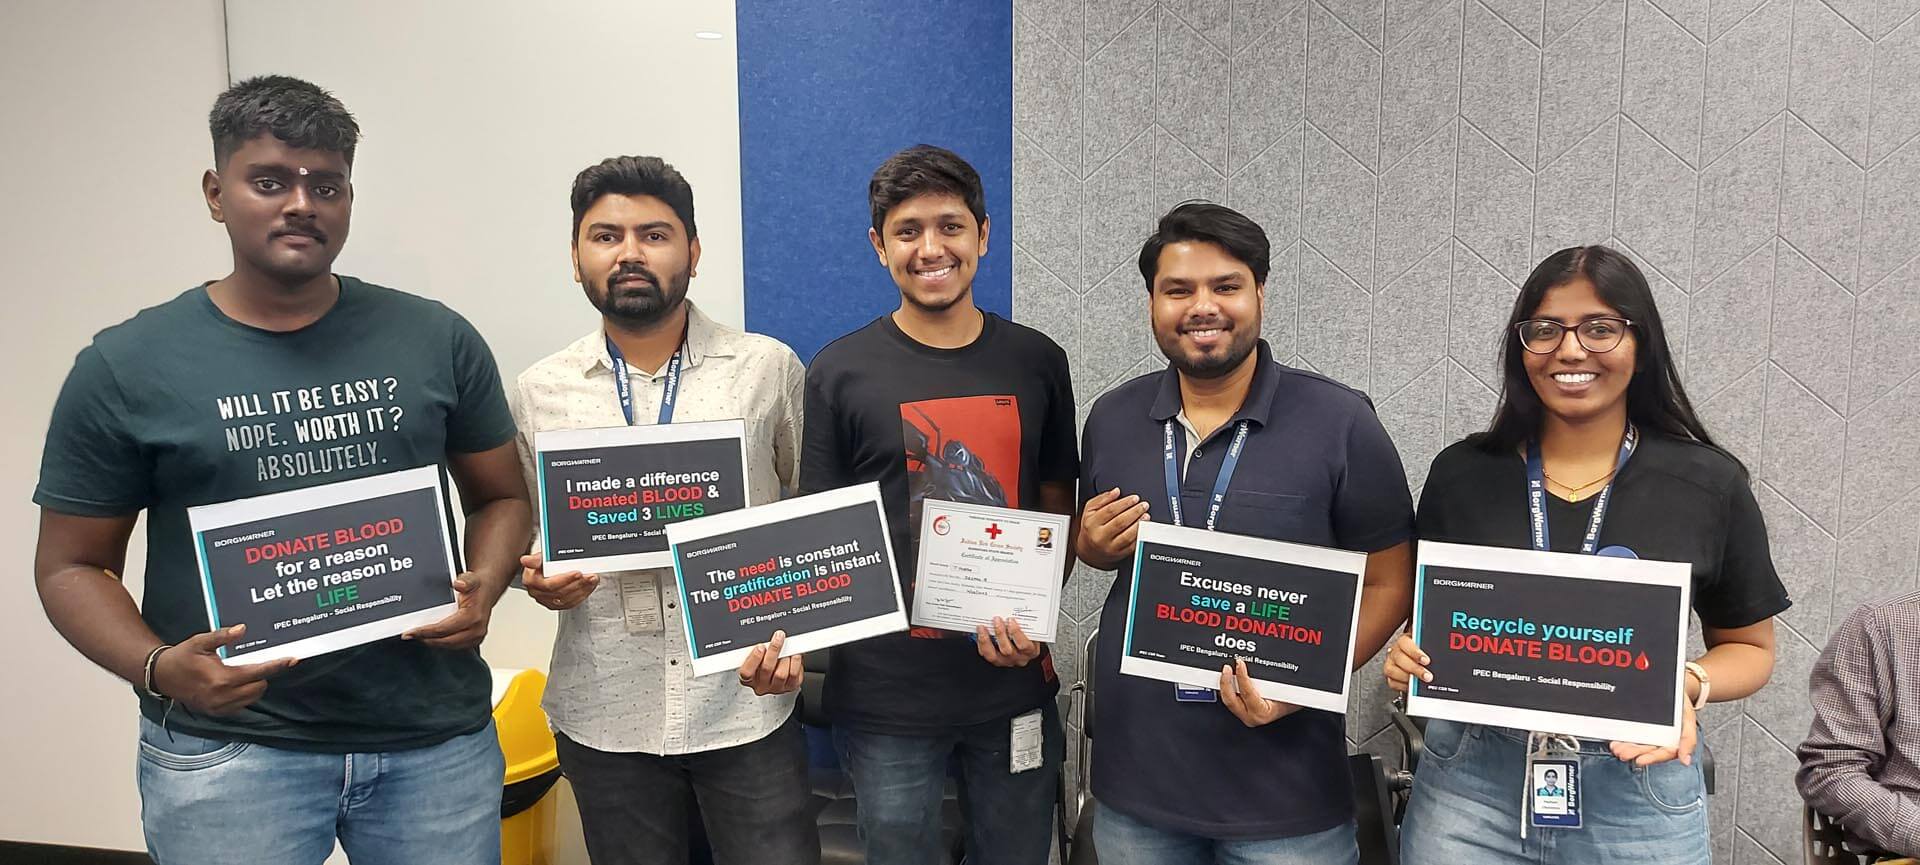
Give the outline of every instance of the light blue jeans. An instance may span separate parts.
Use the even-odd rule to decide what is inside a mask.
[[[149,853],[158,865],[321,865],[333,851],[336,838],[354,865],[473,865],[500,862],[500,806],[504,763],[493,726],[427,748],[383,753],[330,754],[289,751],[254,744],[213,740],[165,730],[142,718],[138,764],[143,826]]]
[[[1315,834],[1288,838],[1255,840],[1220,840],[1167,830],[1139,821],[1096,801],[1097,813],[1094,825],[1094,845],[1102,865],[1358,865],[1357,825],[1353,821]]]
[[[1700,768],[1671,761],[1643,769],[1621,762],[1610,753],[1605,742],[1582,739],[1579,759],[1582,829],[1529,827],[1526,840],[1520,837],[1527,734],[1521,730],[1430,720],[1408,810],[1401,829],[1402,865],[1521,865],[1710,865],[1711,854],[1706,795]]]

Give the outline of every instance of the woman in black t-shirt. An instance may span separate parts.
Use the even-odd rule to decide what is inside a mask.
[[[1521,548],[1534,546],[1527,455],[1536,444],[1546,494],[1542,509],[1551,549],[1691,563],[1694,605],[1708,651],[1686,667],[1687,698],[1679,747],[1583,740],[1480,725],[1431,720],[1401,836],[1406,865],[1437,863],[1710,863],[1705,786],[1694,756],[1697,739],[1696,709],[1707,701],[1740,700],[1765,685],[1774,664],[1773,616],[1790,605],[1770,558],[1764,526],[1741,463],[1712,442],[1681,387],[1648,283],[1635,265],[1618,251],[1593,245],[1557,251],[1532,272],[1515,303],[1503,352],[1503,399],[1489,430],[1453,445],[1435,459],[1417,511],[1422,540]],[[1428,659],[1408,635],[1390,649],[1384,671],[1390,686],[1404,693],[1411,675],[1431,684]],[[1542,801],[1529,774],[1529,753],[1577,763],[1576,776],[1560,779],[1569,795]],[[1558,810],[1577,801],[1581,828],[1532,826],[1531,808]],[[1598,499],[1606,502],[1599,534],[1590,544],[1584,536]]]

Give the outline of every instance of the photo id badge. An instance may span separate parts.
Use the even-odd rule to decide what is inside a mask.
[[[1184,685],[1176,684],[1175,689],[1176,702],[1211,703],[1218,702],[1218,693],[1215,689],[1202,687],[1192,687]]]
[[[1536,827],[1557,828],[1581,828],[1579,788],[1579,762],[1575,760],[1537,760],[1530,763],[1531,825]]]
[[[1010,762],[1010,773],[1018,773],[1039,768],[1044,764],[1044,751],[1043,716],[1041,710],[1037,709],[1014,718],[1011,723]]]
[[[618,579],[624,618],[628,634],[663,634],[663,620],[660,582],[654,574],[624,574]]]

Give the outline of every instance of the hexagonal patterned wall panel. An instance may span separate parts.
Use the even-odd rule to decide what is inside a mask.
[[[1717,863],[1798,863],[1793,748],[1807,732],[1806,674],[1833,626],[1860,602],[1915,587],[1920,558],[1920,370],[1920,206],[1920,2],[1882,0],[1016,0],[1014,315],[1055,337],[1071,353],[1081,414],[1109,386],[1160,366],[1133,257],[1159,211],[1193,196],[1228,202],[1263,223],[1275,248],[1264,330],[1284,358],[1369,391],[1400,448],[1416,492],[1436,451],[1486,423],[1496,399],[1498,334],[1518,284],[1537,260],[1567,244],[1607,242],[1628,251],[1653,281],[1691,392],[1711,427],[1751,468],[1780,570],[1797,604],[1779,623],[1780,659],[1773,683],[1758,696],[1710,711],[1704,723],[1720,767],[1712,814]],[[1070,585],[1059,662],[1068,682],[1112,576],[1080,569]],[[1396,757],[1376,662],[1356,675],[1359,703],[1348,719],[1352,746]]]

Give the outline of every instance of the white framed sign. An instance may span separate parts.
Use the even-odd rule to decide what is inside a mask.
[[[669,567],[672,561],[664,528],[671,523],[738,510],[747,506],[745,422],[730,420],[538,432],[535,437],[536,493],[543,557],[549,574],[564,571],[599,572]]]
[[[1683,713],[1686,636],[1691,597],[1691,569],[1689,564],[1422,541],[1418,550],[1412,637],[1429,657],[1432,682],[1411,682],[1407,711],[1413,715],[1589,738],[1668,746],[1678,743]]]
[[[907,629],[902,593],[878,484],[872,482],[666,526],[693,673],[706,675],[737,668],[754,646],[768,641],[776,630],[785,631],[784,656]]]
[[[1332,712],[1344,712],[1348,701],[1353,657],[1353,640],[1363,588],[1365,554],[1144,521],[1136,545],[1120,672],[1197,687],[1218,688],[1222,668],[1242,657],[1262,697]]]
[[[440,467],[424,467],[188,509],[211,630],[246,624],[244,638],[220,650],[227,664],[249,664],[290,657],[305,658],[382,639],[441,620],[456,609],[452,583],[457,575]]]

